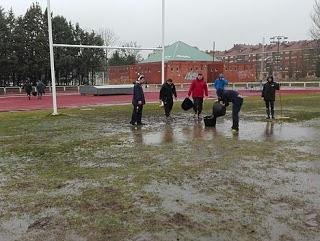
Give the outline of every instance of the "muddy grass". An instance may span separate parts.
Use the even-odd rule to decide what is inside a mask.
[[[286,122],[265,122],[263,105],[260,100],[253,98],[246,99],[241,117],[239,134],[232,134],[230,114],[218,120],[216,129],[204,127],[202,121],[194,120],[191,113],[180,112],[176,104],[172,120],[166,121],[157,105],[148,105],[144,112],[144,121],[148,124],[138,129],[127,124],[132,108],[128,106],[61,110],[61,116],[51,117],[47,111],[12,113],[0,113],[0,241],[23,240],[178,240],[231,240],[318,241],[320,234],[320,143],[320,118],[319,95],[302,96],[290,96],[283,98],[284,114],[291,118]],[[205,112],[209,113],[212,102],[207,102]]]

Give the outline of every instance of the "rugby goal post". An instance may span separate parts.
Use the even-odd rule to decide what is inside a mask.
[[[51,76],[52,93],[53,103],[53,111],[52,115],[58,115],[57,101],[56,94],[56,82],[55,75],[54,52],[54,47],[58,47],[79,48],[88,48],[111,49],[120,49],[143,50],[151,50],[162,51],[161,78],[161,82],[164,83],[165,81],[165,77],[164,73],[165,67],[165,0],[162,0],[162,30],[161,28],[162,36],[162,42],[161,47],[157,48],[145,48],[131,47],[109,46],[104,46],[82,45],[59,44],[53,43],[52,25],[51,10],[50,0],[47,0],[48,23],[49,39],[50,60]]]

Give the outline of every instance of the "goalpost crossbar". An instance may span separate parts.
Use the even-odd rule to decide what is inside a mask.
[[[117,46],[105,46],[87,45],[80,45],[62,44],[53,44],[54,47],[59,47],[76,48],[86,48],[103,49],[110,49],[115,50],[113,49],[128,50],[149,50],[162,51],[162,47],[154,48],[135,47],[131,47]]]
[[[164,75],[165,67],[165,0],[162,0],[162,37],[162,46],[157,48],[130,47],[126,47],[122,46],[123,47],[113,46],[105,46],[83,45],[60,44],[55,44],[53,41],[52,27],[51,8],[50,0],[47,0],[48,22],[49,42],[50,58],[51,80],[52,87],[53,109],[53,115],[57,115],[58,113],[57,109],[56,90],[55,72],[54,55],[54,47],[59,47],[82,48],[105,49],[116,49],[143,50],[147,50],[162,51],[161,72],[161,82],[164,83],[165,73]]]

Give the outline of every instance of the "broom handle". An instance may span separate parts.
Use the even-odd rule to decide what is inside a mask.
[[[283,116],[283,110],[282,101],[281,94],[281,90],[279,90],[280,106],[282,108],[280,109],[281,117]]]

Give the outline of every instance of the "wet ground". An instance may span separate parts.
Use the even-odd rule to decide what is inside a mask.
[[[306,123],[303,124],[291,123],[279,120],[267,121],[260,121],[245,120],[241,121],[240,132],[235,134],[230,131],[232,124],[231,117],[223,118],[218,119],[216,128],[209,127],[205,127],[202,119],[195,119],[189,116],[179,116],[163,121],[163,123],[155,124],[155,126],[149,125],[150,129],[156,129],[144,135],[140,128],[134,128],[132,138],[139,142],[139,134],[144,136],[140,138],[141,143],[148,145],[158,145],[168,143],[182,143],[187,141],[199,139],[209,141],[215,138],[223,137],[230,138],[234,138],[240,140],[247,140],[263,142],[264,141],[286,141],[293,140],[297,141],[310,140],[317,140],[320,136],[319,129],[314,128]],[[263,120],[264,116],[260,117]]]
[[[88,109],[68,111],[60,117],[53,119],[43,115],[21,119],[14,128],[2,130],[0,154],[0,241],[29,240],[126,240],[130,241],[157,240],[203,240],[320,241],[320,119],[314,118],[307,121],[265,121],[262,113],[241,113],[240,130],[238,134],[231,133],[230,113],[225,117],[218,119],[216,128],[206,128],[201,120],[195,120],[190,113],[175,113],[171,120],[147,111],[144,117],[145,127],[133,127],[123,121],[127,114],[114,116],[112,110]],[[37,127],[31,130],[26,127],[35,121],[31,118],[37,119]]]

